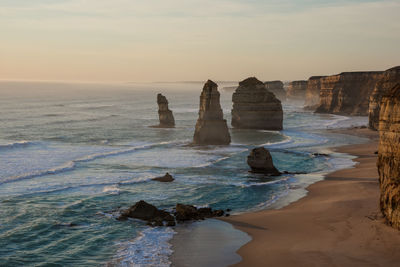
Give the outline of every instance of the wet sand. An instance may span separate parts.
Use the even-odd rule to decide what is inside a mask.
[[[252,241],[241,247],[238,251],[243,260],[234,266],[384,266],[400,266],[400,231],[395,230],[386,225],[379,211],[379,194],[378,175],[376,165],[377,155],[373,153],[377,151],[378,141],[378,133],[366,129],[351,129],[339,131],[343,133],[352,134],[370,138],[370,142],[363,144],[346,146],[334,149],[338,152],[351,154],[358,157],[355,161],[359,163],[354,168],[337,171],[330,174],[324,180],[311,185],[307,188],[309,192],[307,196],[281,209],[273,210],[268,210],[232,216],[222,220],[230,223],[236,228],[247,233],[252,237]]]

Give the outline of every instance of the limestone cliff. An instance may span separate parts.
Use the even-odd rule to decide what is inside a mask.
[[[172,111],[168,109],[168,101],[165,96],[161,95],[163,94],[158,94],[157,97],[157,103],[159,108],[158,112],[159,116],[159,120],[160,124],[156,127],[164,128],[163,127],[167,128],[171,128],[175,126],[175,122]]]
[[[377,82],[373,91],[370,96],[369,101],[369,128],[374,129],[372,130],[377,130],[379,125],[379,121],[380,105],[383,95],[388,93],[389,90],[395,85],[400,82],[400,66],[395,67],[385,71],[382,78]]]
[[[345,72],[340,74],[326,77],[321,79],[320,103],[316,110],[319,113],[328,113],[348,115],[368,115],[369,97],[379,79],[382,77],[383,72]]]
[[[377,164],[378,168],[381,196],[380,194],[380,207],[383,214],[389,224],[398,229],[400,229],[400,83],[397,83],[387,94],[383,96],[380,109],[379,128],[380,134],[380,138]]]
[[[320,100],[321,80],[323,78],[327,76],[311,76],[307,82],[307,86],[305,95],[305,99],[304,108],[307,109],[313,110],[317,108],[319,104]]]
[[[284,90],[283,83],[282,81],[266,81],[268,82],[264,82],[265,86],[265,87],[268,91],[273,93],[280,101],[284,101],[286,98],[286,91]]]
[[[307,81],[301,80],[299,81],[293,81],[289,83],[288,89],[286,93],[286,98],[289,100],[299,101],[303,101],[305,97],[307,86]]]
[[[202,91],[200,98],[199,117],[196,124],[194,136],[193,143],[199,145],[226,145],[230,144],[231,140],[226,120],[223,119],[223,113],[220,104],[220,94],[218,91],[218,85],[209,79],[205,84]]]
[[[280,100],[276,98],[274,94],[270,92],[265,88],[265,84],[254,77],[250,77],[240,82],[238,87],[232,96],[233,106],[232,113],[232,126],[236,128],[258,129],[273,130],[281,130],[282,128],[283,114],[281,102]]]

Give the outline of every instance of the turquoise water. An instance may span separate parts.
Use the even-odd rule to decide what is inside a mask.
[[[324,129],[366,123],[366,118],[349,118],[340,116],[311,114],[289,104],[284,106],[284,130],[280,132],[231,129],[232,144],[228,146],[191,147],[186,145],[192,140],[202,84],[192,83],[103,85],[91,84],[19,83],[0,82],[0,266],[95,266],[107,264],[126,265],[134,264],[168,266],[171,248],[168,242],[175,232],[170,228],[149,228],[141,221],[117,221],[118,209],[127,207],[142,199],[162,208],[170,209],[178,202],[221,209],[231,208],[235,213],[268,207],[278,200],[295,196],[309,184],[322,178],[323,173],[334,169],[353,165],[349,157],[331,152],[328,146],[360,142],[359,138],[327,133]],[[266,177],[249,173],[246,158],[251,148],[262,145],[268,147],[271,151],[276,167],[282,171],[303,172],[308,174]],[[175,129],[160,129],[147,127],[158,124],[156,96],[161,91],[169,100],[177,125]],[[231,93],[221,92],[221,102],[226,120],[230,123]],[[150,179],[170,172],[177,179],[172,183],[159,183]],[[313,152],[325,152],[331,156],[313,156]]]

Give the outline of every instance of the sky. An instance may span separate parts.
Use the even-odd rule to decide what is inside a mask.
[[[99,82],[201,81],[207,79],[237,81],[253,75],[262,80],[285,80],[306,79],[314,75],[328,75],[345,71],[384,70],[400,64],[400,1],[356,0],[151,0],[0,0],[0,80],[92,81]]]

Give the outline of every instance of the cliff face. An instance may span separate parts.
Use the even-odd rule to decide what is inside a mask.
[[[268,81],[263,84],[265,84],[265,88],[270,92],[272,92],[275,96],[277,98],[281,101],[284,101],[286,98],[286,91],[284,90],[283,83],[282,81]]]
[[[158,94],[157,97],[157,101],[159,108],[158,112],[159,116],[159,119],[160,123],[158,127],[161,127],[170,128],[175,126],[175,122],[172,111],[168,109],[168,102],[166,98],[166,97],[161,94]]]
[[[319,113],[328,113],[350,115],[368,115],[369,97],[377,82],[382,76],[383,72],[346,72],[340,74],[326,77],[321,79],[320,102],[316,110]]]
[[[286,96],[288,100],[296,100],[294,101],[300,100],[304,100],[306,92],[307,86],[307,81],[301,80],[299,81],[293,81],[289,83],[288,89],[286,93]]]
[[[400,85],[399,83],[390,90],[388,94],[382,97],[380,112],[379,124],[380,138],[378,156],[378,169],[381,195],[380,196],[380,207],[383,214],[389,224],[398,229],[400,229]]]
[[[236,128],[258,129],[273,130],[281,130],[282,128],[283,115],[282,106],[280,100],[276,98],[274,94],[268,91],[265,87],[264,83],[253,77],[246,79],[239,83],[239,86],[232,96],[233,105],[232,114],[232,126]]]
[[[313,110],[317,108],[319,104],[320,100],[321,80],[323,78],[327,76],[313,76],[312,78],[311,76],[307,82],[307,86],[305,95],[305,99],[304,108]]]
[[[374,129],[372,130],[377,130],[379,126],[379,119],[380,107],[382,96],[388,93],[390,89],[394,87],[398,83],[400,83],[400,66],[395,67],[385,71],[382,78],[377,82],[373,91],[370,96],[369,101],[369,128]]]
[[[209,79],[205,84],[202,91],[200,98],[199,117],[197,121],[193,141],[193,143],[199,145],[226,145],[230,144],[231,140],[226,120],[223,119],[223,113],[220,104],[220,94],[217,89],[218,85]]]

